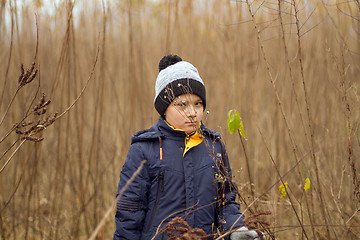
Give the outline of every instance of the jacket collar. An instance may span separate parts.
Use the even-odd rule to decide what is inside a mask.
[[[132,143],[140,141],[146,141],[157,140],[160,135],[161,138],[168,137],[177,138],[182,139],[182,142],[187,135],[184,131],[180,130],[176,130],[168,125],[161,116],[160,116],[157,123],[156,123],[150,128],[149,129],[140,131],[136,133],[132,136],[131,141]],[[201,123],[200,130],[202,134],[202,135],[206,135],[212,138],[221,138],[220,134],[212,130],[207,128],[203,123]]]

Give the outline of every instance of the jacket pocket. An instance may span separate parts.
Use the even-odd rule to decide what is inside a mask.
[[[156,214],[157,210],[160,200],[161,192],[163,191],[164,183],[164,170],[162,170],[159,172],[158,179],[158,184],[157,191],[154,208],[153,209],[151,215],[151,217],[145,232],[149,232],[150,229],[153,221]]]

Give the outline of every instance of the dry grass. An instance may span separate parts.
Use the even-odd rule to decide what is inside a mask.
[[[336,3],[332,1],[227,1],[223,0],[151,1],[76,1],[75,5],[66,0],[53,7],[54,13],[48,13],[41,6],[41,1],[5,1],[0,1],[0,120],[0,168],[12,157],[0,175],[0,239],[84,239],[89,237],[103,219],[106,210],[113,204],[120,170],[130,143],[130,134],[153,125],[158,116],[153,106],[154,88],[158,61],[166,54],[175,53],[197,66],[207,88],[207,109],[206,124],[222,134],[229,153],[234,175],[242,196],[243,212],[249,204],[253,212],[272,212],[264,217],[275,237],[281,239],[358,239],[360,235],[360,132],[359,128],[360,120],[360,1]],[[42,142],[35,143],[16,134],[14,126],[21,121],[41,98],[43,92],[51,102],[46,108],[48,113],[67,113],[35,136]],[[229,109],[237,109],[242,117],[247,138],[242,147],[239,137],[227,133],[226,118]],[[21,74],[21,65],[39,70],[32,81],[19,89],[18,79]],[[107,219],[98,235],[98,239],[110,239],[115,228],[112,217]],[[247,156],[254,183],[255,197],[251,196],[244,149]],[[281,200],[277,187],[288,181],[287,197]],[[30,120],[41,125],[46,119],[46,114]],[[305,178],[310,178],[311,186],[308,191],[303,190]]]

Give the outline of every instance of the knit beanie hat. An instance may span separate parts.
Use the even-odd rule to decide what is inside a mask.
[[[162,58],[159,63],[159,73],[156,80],[155,87],[155,94],[154,105],[159,114],[163,116],[169,104],[177,97],[183,94],[194,94],[198,96],[202,99],[204,108],[205,111],[206,105],[206,92],[204,84],[196,68],[190,63],[182,60],[179,56],[175,55],[169,55]]]

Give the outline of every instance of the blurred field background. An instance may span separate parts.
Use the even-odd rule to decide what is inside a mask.
[[[239,200],[246,216],[267,211],[272,215],[260,216],[261,220],[268,223],[271,239],[360,239],[360,91],[360,1],[323,1],[273,0],[258,1],[194,0],[101,0],[61,0],[50,2],[39,0],[0,0],[0,7],[0,221],[0,239],[88,239],[99,225],[96,239],[111,239],[115,227],[113,214],[107,218],[105,212],[113,206],[120,171],[130,143],[130,134],[148,127],[157,121],[158,115],[153,107],[154,87],[159,61],[166,54],[177,54],[197,67],[207,87],[207,104],[206,125],[222,134],[230,157],[234,177],[243,199]],[[227,112],[232,109],[238,110],[244,124],[247,141],[227,131]],[[286,196],[282,199],[278,187],[287,182]],[[43,102],[33,111],[43,95],[52,102],[45,107]],[[20,64],[24,64],[23,85],[17,81],[22,72]],[[304,190],[306,177],[310,180],[310,189]],[[54,112],[65,113],[59,118],[53,116]]]

